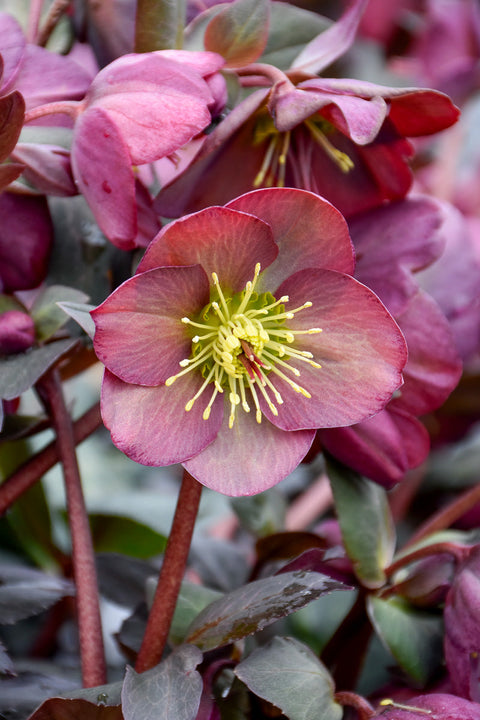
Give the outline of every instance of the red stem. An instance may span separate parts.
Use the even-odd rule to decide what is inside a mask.
[[[137,659],[135,668],[137,672],[143,672],[153,667],[161,660],[168,636],[172,619],[185,570],[201,496],[202,485],[191,476],[188,472],[184,471],[171,530],[167,544],[153,603],[142,644]]]
[[[37,38],[37,44],[40,46],[45,46],[51,34],[55,28],[58,22],[70,4],[71,0],[53,0],[53,2],[49,9],[47,16]]]
[[[424,524],[420,526],[406,544],[406,548],[427,536],[435,532],[448,528],[458,519],[480,501],[480,483],[462,494],[446,507],[441,509],[427,520]]]
[[[80,110],[82,103],[79,101],[72,101],[67,100],[63,101],[54,102],[32,108],[25,113],[24,124],[31,122],[40,118],[56,114],[66,114],[75,120]]]
[[[49,470],[58,462],[57,446],[55,440],[23,464],[8,478],[0,485],[0,516],[4,514],[13,503]],[[76,446],[87,438],[102,425],[100,407],[98,402],[73,424],[74,439]]]
[[[28,18],[28,24],[27,28],[26,35],[27,42],[32,43],[36,43],[42,8],[43,0],[31,0]]]
[[[369,720],[375,715],[375,711],[369,702],[364,698],[353,692],[347,691],[337,691],[334,697],[335,701],[344,706],[354,707],[360,720]]]
[[[386,575],[390,576],[402,568],[421,559],[441,554],[448,554],[452,556],[459,562],[465,558],[468,554],[468,548],[447,542],[440,542],[421,547],[416,550],[402,556],[390,564],[385,570]]]
[[[83,687],[92,687],[106,683],[106,670],[100,612],[97,578],[92,540],[75,449],[75,442],[72,423],[65,402],[58,370],[54,369],[42,377],[37,384],[37,389],[49,410],[56,433],[58,453],[62,463],[64,476],[68,515],[72,541],[72,559],[75,582]]]

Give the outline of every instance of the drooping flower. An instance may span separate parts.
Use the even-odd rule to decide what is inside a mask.
[[[450,126],[457,120],[459,112],[448,97],[434,90],[386,87],[353,79],[325,78],[317,75],[350,48],[366,0],[354,0],[339,21],[318,36],[303,49],[286,72],[270,65],[256,63],[237,70],[241,83],[259,88],[240,102],[208,136],[191,164],[182,172],[173,175],[157,196],[155,206],[161,216],[174,217],[217,203],[223,203],[254,188],[288,186],[309,190],[329,199],[346,217],[380,205],[386,201],[404,198],[411,185],[413,176],[407,163],[414,149],[407,138],[429,135]]]
[[[102,391],[102,414],[115,444],[131,458],[146,465],[182,464],[201,483],[229,495],[255,494],[277,483],[296,467],[308,451],[317,428],[352,424],[381,410],[402,381],[401,372],[406,360],[406,346],[400,330],[376,296],[352,277],[354,258],[346,223],[338,211],[317,195],[294,189],[269,189],[251,192],[222,207],[212,207],[169,224],[153,239],[135,274],[92,312],[96,330],[93,347],[106,368]]]
[[[449,206],[425,196],[417,196],[363,214],[350,222],[350,229],[357,253],[356,277],[374,290],[395,318],[405,336],[410,355],[404,370],[404,384],[380,413],[354,426],[319,431],[320,441],[328,451],[350,467],[389,488],[402,479],[408,470],[421,464],[429,454],[430,442],[427,430],[418,418],[438,408],[446,399],[458,383],[462,370],[462,365],[448,321],[440,308],[430,296],[419,289],[416,272],[432,264],[442,253],[448,228]],[[414,232],[405,231],[409,227],[415,228]]]

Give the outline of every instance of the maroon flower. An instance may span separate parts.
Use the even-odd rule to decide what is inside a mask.
[[[255,494],[275,484],[295,468],[308,451],[317,428],[353,424],[380,411],[400,384],[407,353],[402,334],[375,294],[352,278],[354,258],[346,224],[339,212],[318,196],[300,190],[273,189],[251,192],[222,207],[212,207],[169,224],[153,239],[134,277],[126,281],[92,313],[96,328],[94,348],[107,369],[102,390],[102,414],[115,444],[131,458],[146,465],[166,465],[180,462],[203,484],[230,495]]]

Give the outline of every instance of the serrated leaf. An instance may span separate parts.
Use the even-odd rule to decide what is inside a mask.
[[[330,457],[327,457],[327,472],[331,485],[338,519],[347,553],[353,564],[356,575],[367,588],[380,588],[385,582],[384,568],[392,561],[395,544],[395,529],[388,502],[386,492],[381,486],[361,476]]]
[[[186,641],[206,650],[212,649],[241,639],[261,630],[278,619],[286,616],[321,596],[334,590],[349,589],[341,583],[319,573],[297,571],[263,579],[249,583],[213,602],[198,615],[188,630]]]
[[[64,311],[58,306],[60,302],[83,303],[88,300],[88,296],[80,290],[71,287],[60,285],[51,285],[38,295],[31,309],[31,315],[34,321],[37,338],[42,341],[47,340],[68,321],[68,317]]]
[[[122,705],[124,720],[183,720],[192,720],[196,718],[203,687],[203,682],[201,676],[195,669],[203,658],[202,653],[194,646],[183,645],[178,648],[165,660],[150,670],[138,675],[132,668],[127,668],[127,672],[122,689]]]
[[[137,0],[135,52],[147,52],[159,50],[181,48],[183,43],[183,29],[185,24],[186,8],[185,0]]]
[[[23,567],[7,565],[0,565],[0,623],[5,625],[14,623],[20,620],[37,614],[50,607],[61,598],[75,593],[72,583],[46,574],[42,572]]]
[[[206,50],[219,53],[225,58],[227,68],[238,67],[253,62],[259,58],[265,48],[268,38],[269,16],[270,7],[268,0],[237,0],[229,4],[213,17],[206,28],[204,40]]]
[[[390,651],[400,667],[416,682],[422,685],[426,684],[440,667],[443,657],[443,623],[441,615],[413,608],[399,598],[391,598],[386,600],[371,596],[368,600],[367,609],[371,620],[379,636],[384,644]]]
[[[343,708],[333,700],[334,688],[333,681],[327,670],[314,653],[307,647],[294,638],[284,637],[274,637],[268,644],[256,650],[245,660],[238,665],[234,671],[238,678],[244,682],[253,693],[265,699],[277,707],[291,720],[316,720],[320,717],[324,720],[342,720]]]
[[[82,303],[70,302],[58,302],[58,307],[65,313],[77,322],[91,339],[93,340],[95,332],[95,324],[89,312],[97,306]]]
[[[14,399],[33,386],[42,375],[62,356],[74,347],[78,340],[66,339],[48,344],[39,348],[34,348],[26,352],[0,359],[0,397],[7,400]]]

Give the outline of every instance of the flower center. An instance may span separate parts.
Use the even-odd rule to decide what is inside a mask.
[[[322,367],[313,360],[312,353],[292,348],[296,335],[320,333],[321,328],[311,328],[307,330],[289,330],[284,323],[304,309],[312,306],[310,301],[297,308],[286,311],[284,304],[289,302],[289,296],[283,296],[277,300],[269,293],[256,294],[255,288],[260,272],[260,264],[256,264],[253,280],[247,282],[244,290],[229,297],[222,292],[216,272],[212,273],[214,299],[202,310],[197,319],[182,318],[182,322],[195,329],[197,333],[192,338],[192,355],[179,363],[183,370],[167,379],[164,385],[169,386],[179,378],[195,368],[199,369],[205,381],[186,405],[184,410],[189,411],[209,385],[213,385],[212,393],[203,413],[203,419],[208,419],[214,401],[218,394],[227,391],[230,404],[229,428],[233,427],[237,408],[240,404],[245,412],[250,412],[249,399],[256,409],[256,420],[260,424],[262,415],[259,402],[259,394],[263,397],[273,415],[278,415],[276,404],[283,405],[283,399],[273,382],[276,376],[286,381],[293,390],[309,398],[311,394],[291,378],[300,376],[300,371],[287,361],[291,359],[300,360],[316,368]]]
[[[254,131],[254,145],[268,140],[267,146],[262,164],[253,182],[255,188],[262,186],[273,187],[285,187],[286,162],[291,143],[291,131],[279,132],[275,126],[272,117],[267,113],[262,113],[258,118]],[[327,137],[334,129],[332,124],[317,115],[303,121],[303,126],[307,128],[314,141],[321,146],[328,156],[340,169],[343,173],[347,173],[354,167],[354,163],[348,155],[335,147]]]

